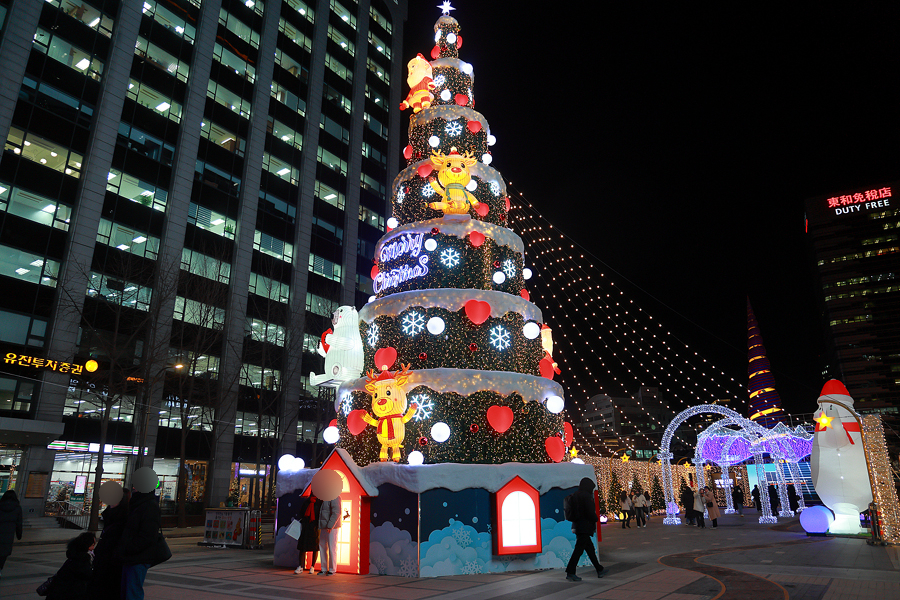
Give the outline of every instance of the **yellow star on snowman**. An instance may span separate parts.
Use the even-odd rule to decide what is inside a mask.
[[[831,422],[833,421],[833,417],[829,417],[823,412],[820,416],[813,419],[821,426],[822,430],[824,430],[832,426]]]

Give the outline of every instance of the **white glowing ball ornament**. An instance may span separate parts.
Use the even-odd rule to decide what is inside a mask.
[[[527,322],[523,327],[523,335],[528,339],[536,339],[540,334],[541,329],[539,325],[535,322]]]
[[[450,428],[446,423],[442,422],[437,422],[432,426],[431,431],[431,435],[433,439],[437,442],[441,443],[446,441],[450,435]]]
[[[299,471],[305,468],[305,462],[302,458],[294,456],[290,454],[285,454],[279,459],[277,464],[280,471],[289,472],[294,472]]]
[[[445,89],[441,92],[440,96],[441,100],[442,100],[446,102],[450,101],[451,97],[451,93],[449,90]]]
[[[426,326],[429,332],[433,335],[438,335],[442,333],[445,329],[445,323],[443,319],[439,317],[433,317],[428,320]]]
[[[416,450],[409,453],[407,459],[409,464],[413,466],[417,466],[422,465],[424,461],[424,457],[421,452]]]
[[[447,34],[447,42],[450,44],[455,44],[457,39],[457,38],[456,34],[451,32],[452,33]]]
[[[387,221],[387,225],[390,229],[394,229],[399,226],[399,223],[397,219],[393,217],[390,217]]]
[[[429,239],[425,241],[424,246],[426,250],[430,252],[434,251],[437,247],[437,242],[433,238],[429,238]]]
[[[546,407],[548,411],[554,414],[560,413],[564,408],[564,400],[560,396],[556,395],[551,395],[546,398]]]
[[[486,153],[482,155],[482,159],[481,159],[484,164],[487,165],[491,164],[492,160],[492,155],[488,153]]]
[[[337,427],[333,426],[329,426],[324,430],[323,434],[323,438],[325,442],[329,444],[333,444],[337,443],[340,437],[339,431]]]
[[[428,140],[429,145],[434,148],[438,147],[440,143],[440,139],[436,136],[430,136]]]
[[[523,278],[526,280],[532,279],[531,278],[533,274],[531,270],[531,269],[527,267],[523,269]]]
[[[494,283],[498,285],[502,284],[506,281],[506,277],[505,273],[501,271],[498,271],[494,273],[492,278]]]

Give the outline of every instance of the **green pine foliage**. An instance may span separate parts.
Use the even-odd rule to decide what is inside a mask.
[[[613,512],[618,512],[620,507],[619,500],[620,493],[623,491],[622,485],[619,481],[617,474],[613,471],[611,474],[609,489],[607,499],[607,507]]]
[[[676,501],[677,503],[681,504],[681,497],[685,490],[690,490],[690,489],[685,480],[683,476],[681,478],[681,483]],[[682,506],[682,510],[686,510],[687,507]]]
[[[631,491],[636,494],[641,493],[644,491],[636,473],[635,473],[632,480],[631,487]]]
[[[651,486],[651,501],[653,510],[660,510],[666,508],[664,491],[658,475],[654,475]]]

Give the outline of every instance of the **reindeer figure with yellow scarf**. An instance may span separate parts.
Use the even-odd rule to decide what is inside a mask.
[[[432,202],[427,205],[431,208],[440,210],[446,215],[455,215],[468,214],[470,207],[477,208],[480,203],[465,187],[471,182],[470,168],[478,162],[471,153],[459,154],[456,147],[452,147],[450,153],[445,155],[438,150],[433,151],[431,159],[431,165],[437,172],[437,177],[431,176],[428,180],[431,187],[441,198],[441,202]]]
[[[372,410],[377,418],[373,418],[367,411],[360,416],[366,424],[376,427],[376,438],[381,445],[379,458],[382,463],[388,460],[388,449],[394,462],[400,462],[401,450],[405,436],[405,423],[411,420],[419,407],[413,402],[407,411],[407,398],[403,386],[408,382],[410,365],[401,365],[401,371],[394,373],[389,372],[385,364],[382,372],[376,376],[374,369],[367,371],[368,379],[364,389],[372,395]]]

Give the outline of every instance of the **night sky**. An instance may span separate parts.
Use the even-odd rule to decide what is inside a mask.
[[[565,2],[534,4],[493,0],[453,0],[464,43],[459,56],[475,68],[475,108],[486,117],[496,138],[493,166],[553,223],[608,265],[606,271],[635,284],[630,297],[737,380],[747,381],[746,300],[749,296],[761,328],[778,389],[788,412],[812,413],[823,382],[820,373],[823,344],[811,261],[804,236],[804,199],[883,184],[900,177],[900,49],[897,42],[900,5],[880,2],[873,8],[785,3],[721,4]],[[411,0],[404,62],[418,52],[429,56],[439,1]]]

